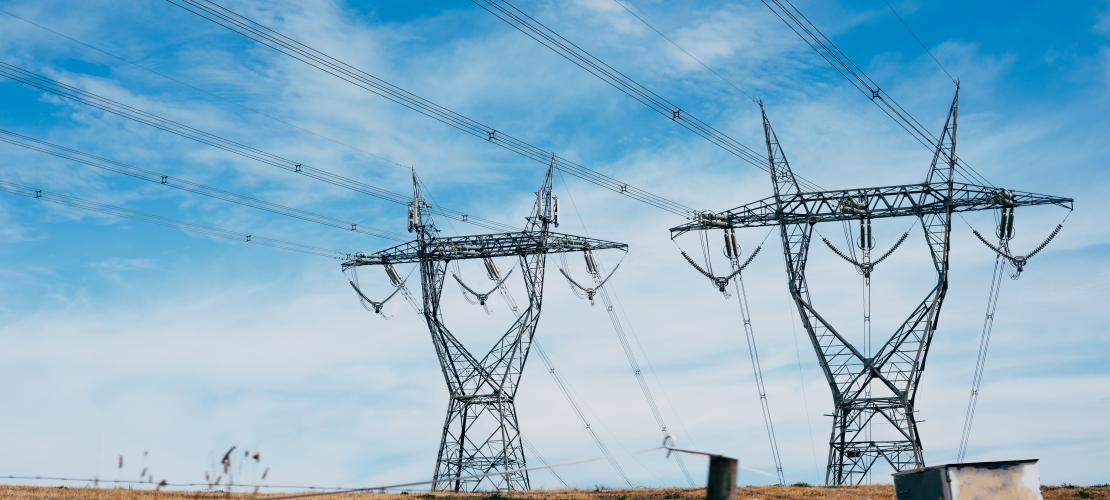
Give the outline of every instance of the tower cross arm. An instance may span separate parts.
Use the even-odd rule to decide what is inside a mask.
[[[701,211],[695,219],[671,229],[672,237],[691,231],[719,228],[763,227],[784,224],[816,223],[858,219],[864,217],[871,219],[943,213],[950,209],[954,212],[960,212],[995,209],[1006,206],[1013,207],[1051,204],[1071,208],[1073,200],[1069,198],[963,183],[952,183],[949,196],[949,184],[941,182],[836,190],[801,192],[783,195],[781,212],[775,197],[769,197],[718,213]]]
[[[374,253],[357,253],[341,265],[344,269],[360,266],[411,263],[423,261],[444,261],[515,256],[615,249],[626,250],[627,244],[554,232],[521,231],[517,232],[459,236],[432,239],[421,242],[414,240]]]

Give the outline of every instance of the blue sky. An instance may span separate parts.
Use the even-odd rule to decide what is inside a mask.
[[[1,427],[11,430],[0,473],[135,478],[143,450],[155,475],[178,481],[201,480],[230,444],[263,452],[273,483],[363,485],[424,479],[432,472],[446,395],[422,321],[404,308],[389,322],[362,311],[335,262],[66,209],[0,193],[0,375],[11,383]],[[1062,234],[1017,281],[1005,283],[969,459],[1040,458],[1043,482],[1103,483],[1110,442],[1105,296],[1110,230],[1104,220],[1110,76],[1110,6],[1104,2],[1014,4],[898,1],[893,4],[945,67],[962,80],[960,154],[998,186],[1075,197],[1076,211]],[[463,134],[243,39],[166,2],[8,2],[2,9],[204,90],[195,91],[0,13],[0,60],[237,141],[399,192],[408,191],[406,164],[416,167],[438,203],[503,222],[520,223],[543,172],[539,165]],[[310,2],[302,5],[235,2],[228,6],[401,87],[604,173],[698,208],[721,210],[770,194],[766,175],[658,116],[467,2]],[[753,469],[772,468],[735,308],[689,268],[666,238],[677,217],[568,178],[555,187],[575,208],[564,215],[564,230],[630,243],[632,251],[611,285],[658,378],[653,379],[680,443],[736,456]],[[762,97],[796,171],[829,188],[915,182],[923,178],[930,156],[827,67],[758,2],[666,2],[642,0],[628,2],[663,31],[749,93]],[[287,173],[4,80],[0,82],[0,127],[160,172],[404,234],[404,208]],[[552,262],[539,338],[639,485],[680,483],[677,469],[659,456],[626,454],[658,443],[656,430],[603,312],[569,294]],[[520,3],[561,34],[748,146],[762,144],[758,108],[607,0]],[[822,481],[830,399],[814,357],[791,317],[778,245],[773,239],[746,275],[788,481]],[[376,250],[391,242],[293,221],[74,164],[4,144],[0,179],[186,220],[347,251]],[[919,398],[927,463],[950,462],[955,457],[993,258],[961,223],[955,230],[952,287]],[[935,132],[942,124],[953,86],[881,2],[801,2],[805,12],[892,95]],[[524,433],[551,462],[574,460],[598,453],[540,365],[532,362],[518,400]],[[876,332],[896,322],[929,284],[923,245],[916,234],[877,276]],[[842,323],[859,322],[858,278],[826,251],[813,260],[815,297]],[[488,316],[451,292],[449,310],[462,336],[480,345],[510,317],[502,303]],[[1064,216],[1060,209],[1019,210],[1018,248],[1032,248]],[[577,486],[620,485],[613,472],[600,462],[567,469],[563,476]],[[875,225],[882,248],[903,231],[902,221]],[[242,108],[261,110],[319,135],[308,134]],[[967,218],[982,231],[992,228],[989,213]],[[749,472],[740,481],[765,484],[770,478]],[[535,484],[556,487],[552,476],[538,472]],[[440,222],[447,233],[479,230]],[[743,233],[750,247],[764,235]]]

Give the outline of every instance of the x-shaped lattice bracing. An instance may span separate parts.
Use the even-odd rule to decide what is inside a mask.
[[[627,250],[624,244],[549,231],[551,226],[557,225],[557,201],[552,193],[552,171],[549,167],[544,183],[536,194],[536,203],[524,229],[517,232],[447,237],[440,237],[429,215],[430,207],[421,194],[420,183],[413,175],[414,202],[410,205],[409,227],[417,239],[374,253],[358,253],[342,265],[344,269],[351,267],[416,263],[420,267],[422,295],[421,312],[426,321],[450,396],[434,477],[436,490],[474,491],[482,489],[525,490],[530,487],[523,447],[514,400],[541,312],[546,256],[553,253],[588,252],[610,249]],[[518,257],[528,302],[505,332],[480,360],[447,327],[440,304],[449,262],[470,259],[485,259],[488,266],[497,257]]]
[[[780,226],[789,289],[831,389],[834,403],[833,425],[826,482],[832,485],[860,482],[880,457],[898,470],[923,465],[922,451],[914,417],[914,400],[947,289],[952,215],[958,212],[987,210],[1049,204],[1071,209],[1072,199],[954,181],[959,162],[956,152],[956,128],[959,95],[958,88],[936,146],[927,177],[923,183],[837,190],[801,189],[765,112],[762,116],[774,195],[724,212],[700,212],[693,220],[671,229],[672,238],[689,231]],[[815,224],[865,220],[908,216],[919,218],[936,273],[936,283],[872,358],[868,358],[834,328],[813,306],[805,272]],[[889,440],[877,440],[862,430],[881,423],[897,430]]]

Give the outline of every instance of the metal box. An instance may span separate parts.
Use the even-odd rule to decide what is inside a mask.
[[[1036,459],[1022,460],[964,463],[940,465],[893,473],[897,500],[983,500],[988,499],[1043,500],[1040,490],[1039,475]]]

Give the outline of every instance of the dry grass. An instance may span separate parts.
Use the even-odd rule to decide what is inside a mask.
[[[368,493],[331,495],[318,497],[322,500],[439,500],[464,499],[506,500],[559,499],[571,500],[600,499],[606,500],[657,499],[691,500],[704,498],[704,489],[631,489],[627,490],[554,490],[507,494],[451,494],[443,493],[429,494],[420,492],[377,494]],[[150,499],[180,500],[193,499],[275,499],[289,494],[262,494],[256,495],[240,493],[162,491],[113,489],[7,486],[0,486],[0,499],[36,499],[59,500],[90,499],[117,500]],[[872,485],[853,487],[749,487],[740,489],[737,499],[851,499],[894,500],[894,491],[892,485]],[[1083,499],[1110,499],[1110,485],[1088,487],[1068,486],[1054,486],[1042,488],[1045,500]]]

